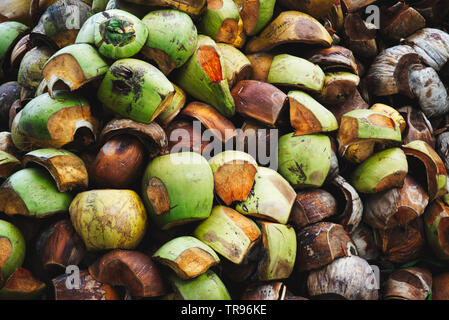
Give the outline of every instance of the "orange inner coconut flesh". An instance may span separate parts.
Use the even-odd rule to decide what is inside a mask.
[[[237,161],[233,161],[233,162],[222,165],[214,175],[214,184],[217,195],[228,205],[235,201],[245,201],[247,198],[252,188],[257,170],[254,165],[247,162],[243,163],[237,163]]]
[[[220,58],[217,52],[212,46],[205,45],[198,49],[197,55],[198,59],[201,66],[204,71],[208,76],[212,82],[218,82],[223,80],[222,68]]]

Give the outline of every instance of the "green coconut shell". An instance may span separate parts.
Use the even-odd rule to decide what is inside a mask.
[[[213,271],[209,270],[194,279],[184,280],[173,274],[168,275],[168,279],[172,286],[177,297],[184,300],[231,300],[230,294],[222,280]]]
[[[31,32],[32,37],[43,41],[60,48],[73,44],[80,29],[86,21],[93,13],[91,6],[83,1],[77,0],[60,0],[51,4],[40,17],[38,22]]]
[[[67,150],[51,148],[42,149],[34,150],[25,154],[22,161],[25,166],[30,163],[40,165],[47,169],[55,181],[60,192],[65,192],[74,189],[87,189],[88,185],[88,173],[85,165],[82,159],[73,153]]]
[[[175,78],[175,83],[192,96],[197,99],[205,102],[213,106],[223,115],[227,117],[232,117],[235,113],[235,106],[226,77],[225,65],[219,49],[214,40],[207,36],[203,35],[199,35],[197,44],[196,51],[184,65],[176,71]]]
[[[238,35],[239,10],[233,0],[221,0],[217,1],[208,1],[206,10],[199,23],[199,29],[201,33],[209,36],[217,42],[233,43]]]
[[[47,60],[42,71],[42,74],[46,82],[50,94],[53,98],[53,87],[57,81],[62,81],[68,86],[71,91],[74,91],[87,83],[100,78],[108,71],[109,66],[98,53],[92,45],[80,43],[78,44],[69,45],[59,50]]]
[[[8,153],[1,150],[0,151],[0,179],[5,179],[7,178],[22,167],[21,161],[19,160],[14,156]]]
[[[138,122],[149,123],[168,107],[175,93],[175,90],[171,82],[166,78],[164,74],[151,64],[137,59],[122,59],[116,61],[110,68],[102,82],[98,90],[97,95],[100,101],[107,107],[116,113],[124,117]]]
[[[424,216],[424,227],[427,241],[430,247],[436,256],[440,259],[444,261],[449,261],[449,244],[447,238],[447,231],[449,227],[449,209],[441,200],[437,199],[428,206],[425,211]]]
[[[91,114],[91,110],[88,101],[84,98],[75,93],[64,91],[56,91],[52,99],[48,93],[39,96],[30,101],[21,112],[17,125],[18,133],[26,137],[25,139],[34,144],[43,147],[52,147],[59,148],[73,141],[77,130],[81,128],[85,128],[89,129],[93,136],[96,136],[98,129],[98,122]]]
[[[311,92],[320,92],[324,85],[325,74],[321,68],[305,59],[287,54],[281,54],[275,56],[272,61],[267,78],[267,82],[283,86],[294,87]]]
[[[206,244],[227,259],[236,264],[240,264],[251,249],[260,238],[261,232],[257,225],[250,219],[242,215],[233,209],[223,206],[215,206],[209,218],[200,223],[194,231],[194,236]]]
[[[282,224],[286,224],[289,218],[292,207],[296,197],[296,193],[287,180],[274,170],[269,168],[259,167],[255,176],[253,188],[246,201],[239,202],[236,206],[236,210],[242,214],[256,217],[278,222]]]
[[[141,50],[148,38],[148,31],[146,27],[139,18],[128,12],[117,9],[113,9],[97,13],[88,19],[79,32],[77,36],[76,43],[88,43],[97,47],[101,55],[111,59],[119,59],[131,57],[135,55]]]
[[[197,43],[198,36],[196,27],[189,15],[181,11],[167,9],[169,10],[157,10],[149,13],[141,20],[146,26],[150,35],[146,42],[142,52],[148,59],[154,60],[161,71],[165,74],[169,74],[173,69],[178,68],[185,64],[187,60],[191,57],[195,50]],[[179,32],[180,29],[184,32]]]
[[[296,129],[296,135],[333,131],[338,129],[338,124],[336,119],[332,112],[331,112],[308,94],[304,92],[295,90],[288,93],[288,97],[290,102],[290,120],[292,127]]]
[[[289,278],[294,268],[296,256],[297,246],[296,233],[293,227],[275,223],[265,222],[260,222],[263,236],[263,257],[259,263],[257,272],[259,280],[264,281],[279,280]]]
[[[33,92],[39,85],[43,79],[42,70],[45,64],[48,60],[54,53],[54,50],[48,47],[35,47],[26,53],[22,59],[20,65],[18,73],[18,83],[22,86]]]
[[[377,153],[376,153],[357,166],[353,172],[350,179],[351,183],[358,192],[365,193],[375,193],[395,187],[402,187],[405,176],[408,171],[408,165],[405,153],[399,148],[390,148]]]
[[[147,229],[147,216],[145,208],[142,201],[137,193],[131,190],[124,190],[107,189],[103,190],[93,190],[80,193],[74,198],[69,208],[70,216],[73,226],[82,239],[88,250],[92,251],[116,249],[133,249],[140,243]]]
[[[176,272],[178,276],[184,279],[187,279],[195,277],[205,272],[211,267],[219,263],[220,259],[216,253],[209,246],[197,239],[191,236],[181,236],[167,242],[153,254],[152,258],[161,263],[169,267]]]
[[[257,34],[266,26],[273,16],[274,9],[276,1],[274,0],[259,0],[255,1],[249,0],[233,0],[238,5],[241,18],[242,18],[245,32],[248,36],[253,36]]]
[[[11,21],[7,21],[0,24],[0,65],[2,65],[7,54],[14,44],[18,39],[20,35],[25,33],[28,29],[28,27],[20,22]]]
[[[39,218],[62,212],[67,212],[73,197],[70,193],[63,193],[58,190],[55,183],[52,178],[46,171],[35,168],[26,168],[16,172],[7,179],[0,187],[0,210],[9,215],[13,215],[17,214]]]
[[[176,225],[184,224],[188,222],[205,219],[210,215],[212,208],[214,194],[213,192],[214,184],[212,171],[206,159],[197,153],[191,152],[182,152],[160,156],[152,160],[148,165],[145,171],[142,181],[142,196],[150,217],[161,229],[168,229]]]
[[[318,187],[322,186],[329,172],[331,164],[331,154],[332,156],[331,142],[328,136],[321,134],[313,134],[297,136],[291,133],[280,137],[278,144],[278,158],[279,172],[295,189],[309,187]]]

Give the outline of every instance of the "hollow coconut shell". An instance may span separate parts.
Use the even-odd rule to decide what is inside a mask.
[[[90,266],[89,267],[89,274],[96,280],[102,283],[114,286],[125,286],[131,296],[146,297],[162,296],[166,293],[165,286],[162,280],[162,276],[156,263],[148,256],[142,252],[129,250],[121,250],[117,249],[108,252]]]
[[[337,201],[333,195],[325,190],[321,189],[310,189],[298,192],[290,215],[289,221],[295,228],[299,230],[313,223],[319,222],[336,214],[337,212]]]
[[[13,215],[17,214],[39,218],[42,218],[53,214],[67,211],[73,198],[71,194],[59,192],[51,176],[43,170],[35,168],[27,168],[18,171],[9,177],[0,187],[0,210],[9,215]]]
[[[0,300],[37,300],[43,295],[46,288],[46,284],[40,281],[34,277],[28,270],[21,267],[14,272],[8,279],[5,284],[0,290]]]
[[[447,182],[446,169],[443,162],[440,157],[433,148],[429,146],[426,142],[419,140],[414,140],[403,146],[402,148],[406,155],[411,157],[415,157],[422,161],[426,168],[427,184],[429,199],[431,201],[437,197],[443,197],[447,192]]]
[[[331,263],[323,268],[311,271],[307,279],[307,286],[310,297],[328,297],[333,299],[362,300],[379,300],[379,293],[377,288],[378,284],[373,270],[367,261],[357,256],[341,257],[335,260]]]
[[[23,34],[28,30],[27,26],[19,22],[13,21],[7,21],[0,24],[0,33],[2,36],[0,43],[0,66],[2,66],[6,58],[8,58],[7,55],[12,48],[16,41],[18,41],[21,34]]]
[[[87,189],[88,185],[88,173],[83,160],[76,155],[66,150],[49,148],[47,149],[40,149],[32,151],[24,155],[23,160],[24,167],[25,166],[30,163],[34,163],[42,166],[47,169],[55,181],[60,192],[65,192],[74,189]]]
[[[152,258],[164,265],[170,267],[180,277],[184,279],[188,279],[196,277],[204,273],[211,267],[219,263],[220,259],[216,253],[207,245],[194,237],[188,236],[181,236],[167,242],[153,254]]]
[[[405,226],[411,221],[417,218],[423,214],[425,209],[429,202],[429,198],[425,190],[411,177],[407,175],[404,180],[404,185],[400,188],[392,188],[383,192],[370,195],[365,201],[364,221],[369,224],[374,228],[385,229],[400,225]]]
[[[24,136],[26,141],[32,144],[44,148],[48,147],[59,148],[68,144],[74,141],[76,132],[82,128],[86,128],[95,137],[98,130],[98,121],[92,116],[90,107],[88,101],[77,94],[64,91],[56,91],[52,99],[48,93],[39,96],[30,101],[21,112],[21,116],[14,120],[18,119],[17,128],[18,134]],[[16,142],[13,134],[14,144]]]
[[[203,102],[193,101],[183,108],[181,115],[199,120],[206,130],[210,130],[206,134],[211,134],[219,140],[225,143],[229,140],[236,136],[237,133],[234,124],[228,119],[224,116],[215,108]],[[195,128],[195,122],[194,125]]]
[[[359,76],[352,73],[346,72],[340,71],[342,72],[329,72],[325,74],[325,79],[323,88],[318,97],[318,100],[322,103],[326,105],[336,105],[344,103],[354,92],[359,84],[360,80]]]
[[[148,149],[150,159],[160,154],[161,149],[165,148],[168,144],[167,137],[164,130],[155,121],[148,124],[144,124],[125,118],[115,118],[108,122],[103,128],[100,134],[99,145],[103,145],[108,141],[114,137],[122,135],[129,135],[134,136],[139,139],[142,144]]]

